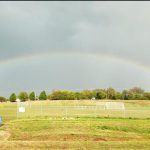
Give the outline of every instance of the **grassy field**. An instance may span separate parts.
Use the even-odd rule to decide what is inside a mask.
[[[36,102],[30,101],[22,105],[24,105],[26,109],[26,113],[18,113],[17,110],[17,103],[1,103],[0,106],[0,114],[3,118],[4,123],[6,121],[22,118],[20,119],[26,118],[30,118],[39,116],[58,117],[108,117],[123,117],[130,118],[128,117],[137,118],[150,118],[150,101],[139,100],[117,101],[122,102],[124,102],[126,110],[125,111],[119,110],[106,110],[104,109],[104,105],[107,100],[98,100],[94,101],[88,100],[74,100],[76,101],[70,100],[60,100],[58,101],[34,101]]]
[[[23,119],[10,121],[8,122],[0,128],[0,149],[3,150],[15,149],[16,150],[35,150],[39,149],[48,150],[55,149],[53,150],[60,149],[68,149],[70,150],[75,149],[82,150],[117,149],[136,149],[134,150],[141,149],[150,149],[150,119],[136,119],[114,118],[100,118],[82,117],[80,118],[75,118],[62,120],[62,119],[43,118],[37,119]]]
[[[86,108],[78,107],[76,106],[102,106],[104,101],[95,101],[83,100],[81,101],[39,101],[26,103],[26,113],[17,114],[17,107],[16,103],[0,103],[0,114],[3,118],[3,124],[0,128],[0,150],[56,150],[60,149],[77,150],[100,150],[111,149],[109,150],[117,149],[130,150],[128,149],[138,150],[150,150],[150,101],[125,101],[126,113],[125,119],[121,111],[111,111],[99,109]]]

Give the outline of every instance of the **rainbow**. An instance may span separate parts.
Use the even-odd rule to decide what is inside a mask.
[[[56,55],[69,56],[67,55],[81,56],[85,57],[88,56],[90,58],[101,58],[101,57],[109,59],[117,62],[118,63],[123,63],[128,65],[132,65],[138,68],[139,70],[148,72],[149,74],[150,72],[150,68],[149,66],[142,63],[140,63],[136,61],[119,57],[115,55],[100,53],[94,53],[86,52],[86,54],[82,52],[74,52],[65,51],[61,52],[43,52],[31,54],[24,55],[18,56],[11,58],[3,60],[0,60],[0,67],[8,64],[13,65],[14,65],[18,63],[22,60],[26,60],[31,59],[43,57],[43,58],[49,55],[54,56],[52,55]]]

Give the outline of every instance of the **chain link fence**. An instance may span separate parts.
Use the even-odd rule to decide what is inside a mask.
[[[107,109],[106,107],[106,103],[108,102],[91,102],[88,104],[79,103],[77,100],[76,102],[72,102],[72,104],[68,106],[68,103],[63,102],[55,104],[55,105],[48,102],[22,102],[7,104],[0,105],[0,116],[2,116],[4,122],[5,121],[16,119],[31,118],[36,117],[40,117],[65,118],[85,117],[122,117],[126,118],[130,117],[135,118],[150,118],[150,107],[133,107],[125,106],[125,109]]]

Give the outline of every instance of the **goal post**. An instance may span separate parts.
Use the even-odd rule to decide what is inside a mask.
[[[106,102],[105,106],[107,110],[108,109],[112,109],[125,110],[125,107],[123,102]]]
[[[123,111],[123,115],[125,118],[125,106],[123,102],[106,102],[105,107],[105,109],[110,110],[122,110]]]

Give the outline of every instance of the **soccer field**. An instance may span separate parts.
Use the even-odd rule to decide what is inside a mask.
[[[103,109],[103,106],[107,100],[92,101],[88,100],[72,101],[65,101],[43,101],[27,102],[23,104],[26,110],[25,113],[18,113],[17,108],[17,103],[0,103],[0,114],[3,118],[3,124],[0,128],[0,149],[3,150],[44,150],[55,150],[59,149],[78,150],[88,150],[111,149],[109,150],[118,149],[128,150],[130,149],[135,150],[139,149],[150,150],[150,101],[124,101],[125,107],[125,113],[121,110],[107,110]],[[122,100],[117,102],[123,102]]]
[[[73,117],[115,117],[130,118],[128,117],[135,118],[150,118],[150,101],[138,100],[130,100],[122,101],[116,100],[110,102],[123,102],[125,105],[125,110],[109,110],[105,109],[105,103],[109,101],[105,100],[98,100],[94,101],[88,100],[60,100],[58,101],[54,100],[56,101],[29,101],[19,105],[19,106],[15,103],[1,103],[0,106],[0,114],[2,117],[4,122],[7,121],[15,119],[19,119],[37,117],[47,116],[48,117],[58,117],[58,118],[62,117],[66,118]],[[25,108],[25,112],[23,113],[18,112],[19,107],[23,105]]]

